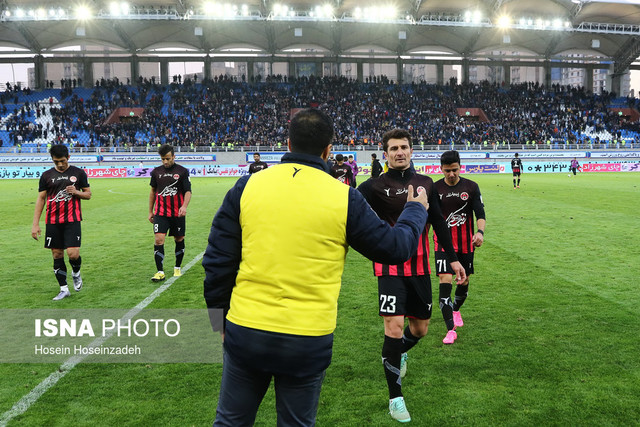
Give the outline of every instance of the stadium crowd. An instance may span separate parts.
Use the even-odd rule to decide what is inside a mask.
[[[543,144],[551,142],[572,143],[600,142],[595,135],[602,131],[611,135],[613,140],[630,137],[637,143],[640,136],[640,127],[611,110],[612,103],[620,102],[613,93],[591,94],[584,89],[557,85],[547,88],[536,83],[513,84],[509,88],[485,82],[477,84],[458,84],[453,80],[444,85],[416,84],[397,85],[382,76],[361,83],[344,77],[304,78],[288,78],[280,76],[257,77],[248,81],[221,75],[199,82],[196,77],[177,78],[168,86],[159,85],[156,81],[141,78],[135,87],[117,79],[97,81],[93,90],[79,88],[68,82],[59,90],[59,99],[50,98],[44,102],[18,104],[19,95],[29,89],[14,88],[1,94],[2,130],[6,130],[5,144],[14,145],[32,141],[73,142],[79,145],[129,147],[162,144],[197,146],[264,145],[285,144],[291,109],[317,106],[327,112],[335,122],[337,143],[347,145],[378,145],[385,131],[395,127],[409,129],[415,136],[416,143],[422,145],[455,143],[479,146],[496,143]],[[116,107],[144,107],[145,111],[141,120],[107,124],[108,117]],[[457,109],[481,108],[489,120],[459,114]],[[638,99],[622,99],[623,107],[637,107]],[[49,120],[37,120],[42,116]]]

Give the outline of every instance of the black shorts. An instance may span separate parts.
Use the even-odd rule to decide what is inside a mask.
[[[455,272],[451,268],[450,264],[447,260],[445,252],[441,251],[437,251],[434,253],[434,257],[436,264],[436,275],[445,274],[450,274],[455,275]],[[474,274],[474,267],[473,263],[474,259],[474,252],[469,253],[456,253],[459,261],[465,270],[467,276]]]
[[[520,177],[521,173],[521,171],[519,170],[515,171],[514,169],[513,174],[513,176],[516,177]]]
[[[432,297],[432,293],[430,276],[427,275],[423,276],[378,276],[379,312],[379,316],[405,316],[420,319],[431,319]]]
[[[44,247],[48,249],[66,249],[70,247],[81,247],[81,222],[79,221],[74,222],[55,224],[46,224]]]
[[[169,231],[169,235],[177,237],[185,236],[186,226],[186,217],[167,217],[156,215],[154,215],[154,233],[167,234],[167,231]]]

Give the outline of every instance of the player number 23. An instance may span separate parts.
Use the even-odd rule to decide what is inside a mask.
[[[392,295],[387,295],[381,294],[380,297],[380,312],[385,313],[395,313],[396,311],[396,297]]]

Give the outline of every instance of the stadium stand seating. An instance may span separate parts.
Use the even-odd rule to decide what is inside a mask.
[[[275,75],[249,82],[238,82],[223,75],[197,84],[188,79],[181,83],[161,86],[145,80],[138,86],[124,85],[117,80],[100,82],[95,88],[70,88],[35,91],[18,89],[1,93],[0,137],[2,153],[17,147],[30,152],[46,152],[46,145],[60,141],[79,147],[119,147],[152,146],[166,142],[176,145],[213,146],[268,146],[285,143],[290,111],[295,108],[320,107],[331,115],[337,127],[337,143],[347,145],[377,145],[385,131],[393,127],[408,128],[413,132],[416,144],[426,145],[454,143],[477,147],[512,144],[560,146],[564,144],[599,143],[623,144],[640,141],[640,127],[634,118],[640,116],[636,109],[639,100],[617,97],[608,93],[594,95],[578,88],[555,85],[549,88],[533,83],[517,84],[507,87],[487,83],[434,85],[420,84],[396,85],[381,76],[361,83],[339,77],[288,79]],[[146,109],[142,119],[105,124],[106,117],[117,107],[142,107]],[[488,121],[461,116],[458,111],[465,108],[479,110]],[[632,112],[621,116],[620,110]]]

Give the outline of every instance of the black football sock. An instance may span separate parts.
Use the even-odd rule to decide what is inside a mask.
[[[419,337],[415,337],[411,332],[409,326],[407,325],[404,330],[402,340],[403,346],[401,352],[401,353],[405,353],[407,352],[417,344],[420,339]]]
[[[520,179],[517,180],[517,185],[519,186],[520,183]]]
[[[453,311],[453,304],[451,300],[452,283],[440,283],[439,288],[439,306],[442,312],[443,317],[447,330],[454,330]]]
[[[80,256],[76,259],[71,259],[70,257],[69,262],[70,264],[74,273],[78,273],[80,271],[82,260]]]
[[[516,185],[516,179],[513,179],[514,188]]]
[[[466,299],[468,295],[468,285],[464,286],[460,285],[456,287],[453,309],[455,311],[459,311],[461,306],[462,306]]]
[[[401,385],[400,368],[401,356],[403,345],[401,338],[392,338],[385,335],[382,351],[382,357],[384,370],[389,392],[389,398],[391,399],[402,396]]]
[[[176,242],[175,247],[175,265],[176,267],[180,267],[184,256],[185,250],[185,243],[183,239],[182,241],[178,242]]]
[[[164,249],[164,245],[154,245],[154,255],[156,266],[158,271],[163,271]]]
[[[63,257],[59,259],[54,259],[53,267],[54,269],[54,273],[58,282],[60,287],[67,286],[67,268]]]

